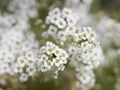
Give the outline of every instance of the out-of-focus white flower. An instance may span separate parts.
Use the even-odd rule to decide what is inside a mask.
[[[29,66],[28,68],[27,66],[26,72],[27,72],[29,76],[33,76],[36,72],[36,68],[33,66]]]
[[[28,80],[28,75],[23,73],[19,76],[21,77],[19,78],[21,82],[24,82]]]
[[[34,58],[33,52],[31,51],[26,53],[26,57],[27,59],[31,59]]]
[[[60,16],[61,14],[61,13],[59,8],[56,8],[52,10],[49,12],[50,17],[51,16],[55,15],[56,16]]]
[[[63,31],[59,31],[58,34],[58,39],[62,41],[65,41],[66,39],[66,33]]]
[[[19,57],[17,61],[20,66],[23,67],[24,67],[26,63],[26,59],[25,58],[21,56],[22,57]]]
[[[54,26],[51,25],[48,30],[47,33],[52,36],[54,37],[57,32],[58,29]]]

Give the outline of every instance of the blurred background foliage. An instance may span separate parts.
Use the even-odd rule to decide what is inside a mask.
[[[93,4],[92,2],[91,12],[94,13],[102,11],[103,12],[107,14],[111,17],[115,19],[120,22],[120,0],[94,0]]]

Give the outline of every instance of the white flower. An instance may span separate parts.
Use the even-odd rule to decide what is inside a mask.
[[[66,8],[64,8],[62,12],[63,17],[65,17],[65,18],[70,16],[72,13],[72,11],[70,9]]]
[[[94,41],[96,38],[96,33],[93,31],[91,31],[89,36],[90,40]]]
[[[44,54],[42,56],[41,54],[40,61],[44,61],[48,60],[48,56]]]
[[[26,65],[28,65],[29,66],[34,64],[35,63],[35,59],[33,58],[28,59],[26,61]]]
[[[60,48],[58,47],[56,47],[53,51],[53,52],[56,56],[60,56],[61,52]]]
[[[51,17],[50,20],[51,23],[57,25],[58,20],[59,22],[60,17],[59,16],[55,16],[55,15]]]
[[[28,80],[28,75],[23,73],[22,73],[19,78],[21,82],[24,82]]]
[[[53,62],[50,60],[48,60],[44,62],[44,64],[47,69],[51,69],[52,65],[53,67]]]
[[[46,51],[46,47],[44,46],[43,45],[40,49],[40,53],[44,53]]]
[[[51,25],[50,24],[48,31],[46,32],[50,35],[54,36],[56,34],[57,30],[57,28],[55,26]]]
[[[59,31],[58,34],[58,38],[62,41],[66,41],[66,33],[63,31]]]
[[[27,59],[31,59],[34,58],[33,52],[32,51],[28,51],[30,52],[27,52],[25,56]]]
[[[17,73],[23,73],[23,68],[18,65],[16,65],[12,68],[14,68],[14,72]]]
[[[62,50],[61,51],[61,59],[66,60],[68,57],[68,55],[66,51]]]
[[[52,62],[56,65],[54,66],[60,66],[62,64],[62,60],[60,58],[56,58],[52,60],[54,61]]]
[[[19,65],[19,66],[24,67],[26,63],[26,60],[24,56],[20,56],[22,57],[18,57],[17,62]]]
[[[71,46],[70,48],[69,46],[68,52],[70,55],[74,53],[75,49],[75,47]]]
[[[67,64],[67,60],[64,58],[63,60],[62,58],[62,63],[65,64]]]
[[[0,68],[1,70],[0,74],[1,72],[1,74],[5,74],[8,73],[9,74],[10,73],[10,69],[8,64],[6,63],[2,63]]]
[[[89,37],[89,35],[87,31],[83,31],[81,34],[82,39],[85,40]]]
[[[40,68],[39,68],[41,72],[46,72],[48,69],[43,65],[44,66],[40,66]]]
[[[69,26],[72,26],[76,24],[76,20],[73,16],[69,16],[67,19],[67,22]]]
[[[52,17],[48,16],[47,15],[45,23],[48,24],[50,24],[50,20],[51,18]]]
[[[73,36],[74,35],[77,28],[74,26],[69,26],[65,29],[65,33],[68,35],[72,35]]]
[[[78,42],[82,40],[82,38],[81,33],[77,34],[76,33],[75,40],[77,42]]]
[[[83,75],[79,77],[79,79],[83,84],[87,84],[90,80],[91,79],[90,76],[87,75]]]
[[[81,47],[85,50],[89,48],[89,43],[86,41],[81,43]]]
[[[27,66],[26,72],[27,72],[29,76],[33,76],[36,72],[36,70],[35,66],[29,66],[28,68]]]
[[[62,29],[65,28],[66,24],[67,25],[65,20],[61,18],[56,21],[56,26],[57,24],[58,28]]]
[[[56,45],[51,42],[47,41],[46,43],[46,47],[53,47],[54,49],[55,46]]]
[[[52,54],[53,50],[53,47],[46,47],[47,53],[48,54]]]
[[[49,12],[50,17],[51,16],[55,15],[56,16],[60,16],[61,14],[60,10],[58,9],[60,8],[56,8],[52,10]]]

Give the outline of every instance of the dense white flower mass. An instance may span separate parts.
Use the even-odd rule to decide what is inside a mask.
[[[88,89],[94,86],[94,83],[95,83],[95,77],[92,69],[89,66],[81,66],[79,69],[79,70],[77,70],[79,72],[77,73],[77,79],[78,79],[78,82],[76,83],[77,86],[80,87],[84,90]],[[80,70],[80,71],[79,71]]]
[[[0,43],[1,41],[0,46],[1,46],[0,49],[1,49],[0,52],[0,68],[1,72],[0,75],[3,75],[7,73],[11,75],[13,75],[15,73],[23,73],[23,69],[22,69],[25,65],[26,63],[27,65],[26,59],[25,61],[24,57],[19,57],[16,62],[16,59],[18,55],[22,55],[25,52],[29,50],[37,51],[35,50],[37,50],[39,46],[37,41],[35,40],[34,39],[34,34],[30,33],[27,36],[27,32],[25,36],[21,31],[11,30],[6,32],[1,37]],[[29,35],[31,36],[28,36]]]
[[[93,86],[94,86],[95,80],[94,76],[93,69],[98,67],[102,61],[103,59],[104,61],[103,53],[99,43],[96,38],[96,34],[92,29],[91,27],[86,27],[80,28],[82,27],[78,26],[79,19],[77,14],[73,12],[70,8],[63,8],[63,10],[61,10],[57,8],[56,8],[52,10],[48,13],[47,19],[46,17],[46,22],[49,26],[48,30],[47,31],[48,35],[52,36],[55,41],[63,46],[68,47],[65,49],[67,49],[69,56],[70,61],[70,65],[74,68],[76,72],[76,76],[78,80],[77,85],[78,86],[84,89],[88,89]]]
[[[106,48],[110,47],[112,45],[116,45],[114,46],[120,47],[120,41],[119,43],[120,34],[120,30],[119,26],[120,28],[120,23],[117,22],[111,18],[107,17],[109,16],[103,16],[105,17],[101,17],[99,23],[98,21],[96,28],[98,29],[96,30],[99,34],[99,41],[100,40],[103,47]],[[102,37],[101,39],[100,35],[102,35]],[[102,39],[103,37],[105,39]],[[105,43],[107,44],[104,44]]]
[[[4,13],[0,15],[0,76],[3,76],[7,74],[11,75],[15,75],[15,76],[19,73],[21,73],[20,77],[20,81],[26,81],[28,80],[28,76],[29,75],[33,75],[35,73],[35,69],[34,72],[29,73],[27,74],[23,73],[24,71],[23,67],[25,67],[27,63],[24,57],[21,56],[26,52],[30,50],[35,51],[37,51],[39,47],[38,41],[36,40],[35,39],[35,34],[29,31],[30,26],[28,22],[29,18],[32,16],[30,16],[33,12],[37,12],[36,4],[36,1],[31,1],[31,5],[29,1],[29,5],[27,0],[26,0],[22,1],[18,2],[18,0],[12,0],[8,6],[9,10],[9,11],[13,12],[11,14],[7,13]],[[26,72],[30,70],[31,70],[32,67],[28,67],[30,68],[26,69]],[[38,13],[33,13],[36,15],[32,15],[34,18],[37,14]],[[0,80],[5,80],[4,78],[0,77]],[[31,9],[31,8],[33,5],[35,9]],[[25,7],[22,6],[26,6],[26,10],[25,12]],[[28,5],[23,5],[23,3],[26,4],[27,4]],[[19,56],[20,56],[22,57],[16,58]],[[31,10],[33,11],[31,14]],[[1,82],[0,82],[1,84],[3,83]],[[24,2],[26,1],[26,3]],[[29,12],[28,10],[29,8]],[[19,8],[16,8],[17,7]],[[16,9],[18,10],[15,10]]]
[[[59,71],[63,71],[65,67],[65,64],[67,64],[67,61],[68,55],[66,51],[60,48],[51,42],[47,42],[46,45],[40,48],[40,51],[36,52],[30,51],[25,52],[24,55],[22,52],[22,55],[18,56],[17,60],[13,63],[15,63],[13,67],[14,74],[15,73],[20,75],[20,80],[22,81],[26,81],[30,78],[28,77],[32,77],[34,76],[38,74],[36,73],[43,72],[48,72],[48,71],[52,72],[55,78],[57,78],[58,73]]]
[[[19,15],[19,17],[25,19],[25,20],[29,20],[29,18],[34,17],[36,17],[38,15],[37,8],[37,4],[36,0],[12,0],[9,5],[8,8],[8,10],[11,12],[16,14],[14,15]]]

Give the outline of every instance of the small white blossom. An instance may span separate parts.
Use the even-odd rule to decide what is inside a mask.
[[[44,62],[45,67],[50,70],[53,65],[53,62],[50,60],[48,60]]]
[[[59,8],[56,8],[52,10],[49,12],[50,17],[51,16],[55,15],[56,16],[60,16],[61,14]]]
[[[22,56],[17,59],[17,64],[18,62],[19,66],[24,67],[26,63],[26,59]]]
[[[59,31],[58,34],[58,38],[62,41],[66,41],[66,33],[62,31]]]
[[[55,66],[60,66],[61,63],[62,65],[62,60],[60,58],[57,58],[53,59],[53,64],[54,62]]]
[[[66,24],[67,25],[64,19],[60,18],[60,19],[56,21],[56,26],[57,24],[58,28],[62,29],[65,28]]]
[[[27,67],[26,72],[27,72],[29,76],[33,76],[36,72],[36,68],[33,66],[29,66],[31,67]]]
[[[57,23],[58,20],[59,22],[60,18],[59,16],[55,16],[55,15],[51,17],[50,20],[51,23],[56,25]],[[57,26],[58,26],[58,25],[57,24]]]
[[[58,29],[54,26],[51,25],[48,30],[47,33],[50,35],[54,36],[57,32]]]
[[[16,65],[12,68],[14,68],[14,72],[17,73],[23,73],[23,68],[18,65]]]
[[[30,59],[34,58],[33,52],[32,51],[28,51],[30,52],[27,52],[25,57],[27,58],[25,59]]]
[[[72,11],[70,9],[66,8],[64,8],[62,12],[63,17],[65,17],[65,18],[70,16],[72,13]]]
[[[77,21],[73,16],[69,16],[69,18],[67,18],[68,25],[70,26],[74,26],[75,25]]]
[[[21,82],[24,82],[28,80],[28,75],[23,73],[22,73],[19,78]]]

